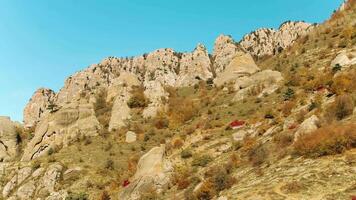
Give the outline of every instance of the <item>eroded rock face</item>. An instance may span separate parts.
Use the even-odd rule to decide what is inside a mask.
[[[218,73],[224,71],[226,66],[230,64],[231,60],[235,57],[237,53],[241,51],[236,43],[232,38],[231,36],[221,35],[216,39],[214,46],[214,50],[213,54],[214,60],[214,66],[216,73]]]
[[[2,197],[9,199],[13,199],[26,200],[35,198],[36,196],[47,197],[47,199],[64,199],[68,195],[66,191],[56,191],[56,186],[61,176],[63,167],[60,163],[54,163],[46,168],[40,168],[34,171],[33,171],[31,167],[24,167],[18,170],[9,181],[5,186],[2,192]]]
[[[213,82],[219,86],[229,82],[245,76],[249,76],[259,71],[260,71],[259,67],[256,65],[251,55],[247,53],[245,53],[239,52],[232,60],[229,65],[225,68],[225,70],[220,73],[218,73],[216,80]]]
[[[314,26],[308,23],[302,22],[293,22],[289,21],[282,24],[278,30],[266,28],[259,29],[249,34],[245,35],[239,43],[241,47],[252,55],[257,57],[261,57],[266,56],[275,55],[279,53],[286,48],[292,45],[295,40],[302,36],[307,34],[311,30],[312,30]]]
[[[250,96],[262,97],[262,95],[267,94],[271,94],[276,91],[279,87],[280,83],[283,79],[282,75],[280,72],[271,70],[265,70],[256,73],[250,76],[243,77],[239,79],[236,80],[235,85],[234,87],[237,92],[235,95],[233,100],[236,101],[242,100],[247,97]]]
[[[131,96],[131,91],[133,86],[139,86],[140,84],[139,80],[138,80],[137,76],[131,73],[125,73],[125,72],[120,74],[120,76],[116,79],[115,79],[113,83],[109,88],[108,94],[107,101],[110,101],[110,99],[113,99],[113,104],[110,121],[109,126],[109,130],[111,131],[116,130],[120,128],[126,126],[125,121],[131,118],[130,112],[130,109],[127,104]]]
[[[24,123],[25,127],[31,127],[37,124],[43,116],[49,112],[49,107],[51,104],[52,106],[55,99],[55,92],[49,89],[41,88],[34,93],[29,102],[26,106],[24,110],[23,116],[24,118]]]
[[[140,199],[142,193],[153,189],[160,193],[164,187],[166,187],[169,182],[170,176],[173,170],[171,165],[169,161],[165,157],[165,146],[161,145],[160,147],[156,147],[151,149],[150,151],[140,158],[137,166],[137,170],[133,178],[133,182],[125,189],[120,193],[119,199],[134,200]]]
[[[96,117],[92,104],[84,100],[80,101],[71,103],[65,105],[58,111],[49,115],[45,118],[38,124],[34,134],[34,138],[29,142],[24,151],[22,159],[24,161],[28,161],[43,155],[47,155],[49,151],[54,151],[60,147],[68,145],[72,141],[79,137],[88,136],[94,136],[98,135],[98,131],[100,130],[101,126]]]
[[[16,124],[9,119],[11,118],[5,117],[1,117],[0,115],[0,160],[1,162],[5,161],[9,161],[13,159],[17,154],[18,147],[17,143],[17,139]]]
[[[179,71],[179,75],[177,79],[177,85],[180,86],[189,86],[193,85],[201,80],[206,80],[213,77],[212,69],[211,66],[212,64],[207,50],[205,46],[201,44],[199,44],[192,53],[183,53],[180,60]]]
[[[354,51],[343,51],[339,52],[337,56],[333,59],[330,65],[331,68],[336,67],[338,65],[344,69],[351,66],[356,64],[356,50]]]

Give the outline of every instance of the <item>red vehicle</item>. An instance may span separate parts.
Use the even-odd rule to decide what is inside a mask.
[[[123,183],[123,187],[127,187],[130,183],[130,181],[129,180],[125,180]]]
[[[236,120],[230,123],[230,127],[234,129],[242,127],[244,125],[245,125],[246,122],[241,120]]]

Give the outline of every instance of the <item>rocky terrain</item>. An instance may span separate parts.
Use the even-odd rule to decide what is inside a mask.
[[[216,40],[211,55],[201,43],[191,52],[180,53],[168,48],[129,58],[108,57],[102,61],[74,74],[67,79],[63,88],[58,92],[42,88],[36,91],[24,109],[23,124],[12,122],[8,117],[0,117],[0,199],[41,199],[45,200],[116,199],[130,200],[145,199],[216,199],[220,200],[241,199],[350,199],[356,195],[356,83],[356,27],[356,1],[348,0],[324,23],[316,25],[303,22],[284,22],[278,30],[263,28],[250,33],[237,42],[230,36],[220,35]]]

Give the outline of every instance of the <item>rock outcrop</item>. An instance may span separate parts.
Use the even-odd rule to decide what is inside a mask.
[[[64,191],[56,191],[56,185],[57,185],[62,173],[63,167],[60,163],[54,163],[46,168],[39,168],[33,171],[32,167],[24,167],[15,172],[15,173],[3,189],[2,194],[3,198],[12,199],[26,200],[31,199],[35,196],[45,197],[48,199],[64,199],[68,194]],[[55,198],[59,196],[63,198]]]
[[[29,142],[24,151],[22,159],[23,161],[27,161],[49,153],[52,153],[60,147],[62,146],[66,146],[72,141],[78,138],[86,136],[93,136],[98,135],[98,131],[100,130],[101,126],[97,119],[95,115],[94,109],[92,104],[82,99],[81,101],[63,105],[63,107],[58,111],[49,115],[45,118],[38,124],[34,134],[34,138]]]
[[[113,131],[125,126],[125,121],[131,118],[130,109],[127,104],[131,96],[132,87],[141,85],[136,75],[132,73],[122,72],[118,78],[114,80],[112,85],[109,88],[107,98],[107,102],[113,100],[113,104],[109,126],[109,131]]]
[[[231,61],[236,55],[239,52],[241,52],[241,50],[237,44],[232,38],[231,36],[221,35],[215,40],[213,56],[214,60],[213,66],[216,73],[219,73],[224,71],[227,65],[229,65]]]
[[[25,125],[30,126],[37,125],[33,138],[26,147],[22,160],[30,160],[67,145],[75,138],[86,136],[95,136],[103,126],[110,131],[114,131],[126,126],[126,122],[131,118],[130,109],[127,104],[131,96],[132,88],[138,86],[144,88],[144,94],[148,100],[148,105],[142,112],[143,118],[152,118],[163,108],[169,97],[169,93],[164,89],[169,86],[174,87],[192,86],[200,81],[212,80],[217,77],[215,81],[218,85],[232,81],[243,80],[245,87],[253,87],[255,83],[262,84],[267,88],[262,92],[269,93],[273,91],[275,85],[268,81],[274,78],[278,82],[280,78],[273,72],[268,71],[259,73],[260,69],[256,66],[251,55],[245,52],[230,36],[220,35],[215,42],[213,55],[209,55],[207,49],[201,44],[197,45],[193,52],[179,53],[170,48],[161,49],[139,56],[128,58],[121,58],[109,57],[100,62],[72,75],[66,80],[63,88],[56,95],[53,91],[46,89],[41,89],[36,92],[24,111]],[[101,124],[96,117],[96,105],[99,100],[97,95],[104,91],[106,95],[100,96],[110,107],[111,114],[108,126]],[[283,25],[279,34],[283,34],[289,25]],[[246,91],[239,91],[240,96],[245,95]],[[239,90],[243,89],[239,84]]]
[[[17,155],[18,145],[16,127],[17,125],[13,122],[7,117],[1,117],[0,115],[0,162],[13,160],[12,159]]]
[[[275,55],[279,53],[288,47],[292,45],[295,40],[302,36],[307,34],[311,30],[313,29],[314,25],[308,23],[302,22],[293,22],[289,21],[284,23],[280,26],[278,30],[273,29],[269,28],[265,28],[259,29],[249,34],[245,35],[239,43],[241,47],[252,55],[257,57],[261,57],[266,56]]]
[[[171,173],[173,169],[170,162],[165,158],[165,145],[160,145],[162,146],[153,148],[147,153],[141,157],[138,163],[137,170],[133,178],[133,182],[121,193],[119,199],[134,200],[139,199],[143,193],[148,192],[152,189],[159,193],[166,187],[169,182]]]
[[[302,122],[302,123],[298,129],[295,134],[294,141],[296,141],[303,135],[308,134],[318,129],[319,118],[317,116],[313,115],[312,116]]]
[[[236,80],[234,88],[237,91],[234,97],[234,101],[237,101],[242,100],[247,97],[250,96],[262,97],[262,95],[269,94],[271,94],[277,90],[280,86],[280,82],[284,80],[281,73],[277,71],[268,70],[264,70],[256,73],[250,76],[246,76]]]
[[[25,127],[32,127],[38,123],[44,115],[48,113],[52,109],[54,109],[50,107],[53,106],[53,103],[55,99],[55,92],[49,89],[41,88],[34,93],[29,102],[26,106],[23,113],[24,123]]]
[[[217,77],[214,82],[216,84],[219,86],[229,82],[234,81],[239,78],[245,76],[249,76],[259,71],[260,71],[259,67],[256,65],[251,55],[247,53],[239,52],[232,60],[229,64],[225,69],[225,70],[217,75]]]
[[[352,51],[343,51],[339,52],[337,56],[331,61],[330,67],[333,68],[337,66],[338,65],[343,69],[344,69],[351,66],[356,64],[356,49]]]

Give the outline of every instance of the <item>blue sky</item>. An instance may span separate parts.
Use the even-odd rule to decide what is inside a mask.
[[[340,5],[342,0],[258,0],[254,1],[248,0],[122,0],[62,0],[58,1],[44,0],[0,0],[0,116],[9,116],[14,120],[22,121],[22,112],[24,107],[34,91],[40,87],[47,87],[58,91],[63,85],[65,79],[73,73],[108,56],[129,56],[138,55],[158,48],[171,47],[178,51],[191,51],[199,43],[204,43],[211,51],[215,38],[222,33],[231,35],[238,41],[243,35],[261,27],[271,27],[278,28],[281,23],[288,20],[303,20],[309,22],[323,22]]]

